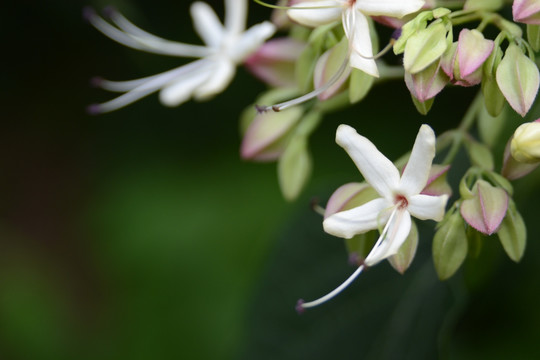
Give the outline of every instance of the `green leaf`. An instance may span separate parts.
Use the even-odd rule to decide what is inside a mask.
[[[514,202],[510,199],[506,216],[503,220],[501,225],[497,234],[504,249],[508,256],[515,262],[519,262],[521,259],[524,253],[526,245],[526,226],[521,216],[517,210]]]
[[[440,227],[434,236],[432,249],[434,262],[437,273],[440,280],[445,280],[451,277],[458,269],[466,258],[468,246],[464,223],[459,212],[455,212]]]

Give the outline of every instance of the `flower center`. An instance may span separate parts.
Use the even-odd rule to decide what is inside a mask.
[[[404,209],[408,207],[408,202],[407,198],[403,195],[399,194],[396,194],[394,202],[396,206],[397,204],[398,209]]]

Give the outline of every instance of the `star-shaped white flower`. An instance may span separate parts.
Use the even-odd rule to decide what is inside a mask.
[[[112,111],[127,105],[159,90],[161,103],[168,106],[176,106],[192,98],[203,100],[222,92],[229,84],[234,76],[237,66],[260,47],[262,43],[274,34],[275,26],[269,22],[260,23],[246,30],[247,0],[225,0],[225,21],[223,26],[216,14],[208,4],[201,2],[196,2],[191,5],[191,14],[196,31],[204,42],[205,46],[185,44],[164,39],[151,34],[136,26],[115,10],[109,9],[107,12],[112,24],[106,21],[90,9],[85,9],[85,16],[97,29],[110,38],[126,46],[147,52],[178,57],[201,58],[190,63],[156,75],[129,81],[111,81],[100,79],[95,81],[95,85],[107,90],[124,94],[106,103],[91,105],[89,111],[95,113]]]
[[[303,25],[315,27],[337,21],[342,20],[344,30],[352,48],[349,62],[351,66],[359,69],[375,77],[380,76],[373,56],[369,25],[367,16],[384,16],[400,18],[408,14],[418,11],[424,4],[425,0],[307,0],[294,5],[286,12],[290,18]]]
[[[435,136],[433,130],[427,125],[421,125],[408,162],[401,176],[395,165],[377,149],[374,144],[347,125],[340,125],[337,130],[336,142],[346,150],[366,180],[376,191],[381,196],[355,208],[334,214],[326,218],[323,223],[324,230],[330,234],[340,237],[346,238],[385,226],[379,238],[362,264],[345,282],[332,292],[319,299],[309,303],[299,302],[299,309],[315,306],[335,296],[356,278],[366,266],[372,266],[396,254],[406,239],[411,229],[411,215],[421,220],[429,219],[439,221],[443,218],[448,197],[447,195],[436,196],[421,194],[427,183],[433,159],[435,155]]]

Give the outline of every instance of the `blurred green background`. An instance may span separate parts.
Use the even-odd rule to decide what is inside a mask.
[[[412,268],[402,277],[384,263],[369,271],[334,301],[298,316],[293,308],[298,298],[312,299],[332,289],[351,272],[343,242],[323,233],[320,218],[309,209],[310,198],[318,197],[323,205],[335,187],[360,178],[349,157],[333,142],[336,125],[347,122],[372,139],[390,158],[396,158],[410,147],[420,123],[427,122],[439,133],[458,122],[476,89],[445,89],[428,117],[417,115],[403,82],[377,86],[361,105],[327,117],[310,142],[315,162],[314,175],[302,197],[291,205],[280,197],[274,164],[250,164],[239,159],[238,115],[265,87],[241,69],[227,92],[206,103],[191,102],[174,109],[161,107],[155,95],[110,115],[86,116],[87,104],[108,100],[114,95],[89,87],[89,78],[98,74],[113,80],[127,80],[164,71],[185,61],[132,51],[107,39],[82,20],[82,8],[88,4],[98,9],[113,4],[140,27],[169,39],[199,43],[192,30],[187,1],[69,1],[16,1],[3,5],[4,80],[0,164],[0,359],[328,359],[530,359],[539,357],[540,319],[539,245],[538,172],[519,182],[516,200],[529,228],[528,248],[522,263],[515,265],[505,256],[496,238],[486,242],[481,255],[445,284],[437,281],[430,255],[432,224],[421,225],[422,243]],[[269,11],[251,3],[250,25],[269,17]],[[454,182],[464,171],[457,166],[450,175]],[[222,0],[209,2],[221,13]],[[536,108],[527,118],[534,120],[540,111]]]

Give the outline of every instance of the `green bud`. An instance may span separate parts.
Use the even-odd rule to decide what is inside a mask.
[[[419,237],[417,227],[413,220],[411,224],[411,229],[409,234],[405,241],[401,246],[396,254],[388,258],[388,260],[392,267],[397,271],[402,274],[406,271],[412,262],[414,258],[418,244]]]
[[[413,103],[415,106],[418,112],[423,115],[427,115],[427,114],[431,108],[434,102],[435,97],[422,102],[413,96],[412,97]]]
[[[401,31],[401,35],[398,40],[394,43],[393,50],[396,55],[398,55],[404,52],[406,44],[410,37],[418,31],[426,28],[428,21],[433,19],[433,11],[425,11],[420,13],[412,20],[408,22],[402,27]]]
[[[511,43],[507,49],[505,54],[497,69],[496,74],[497,83],[504,96],[513,109],[522,116],[526,114],[532,105],[537,94],[540,83],[540,75],[536,65],[529,57],[528,58],[516,44]]]
[[[432,250],[434,263],[439,279],[444,280],[450,278],[458,269],[466,258],[468,247],[464,223],[458,212],[455,212],[441,223],[434,237]]]
[[[440,58],[448,46],[446,37],[447,33],[446,26],[441,22],[435,22],[425,29],[420,30],[412,35],[408,40],[405,47],[404,60],[404,66],[406,71],[412,74],[414,74],[424,69]]]
[[[533,50],[537,52],[540,51],[540,25],[535,25],[527,24],[527,39]]]
[[[486,107],[480,107],[478,114],[478,118],[477,122],[478,126],[479,134],[482,141],[489,146],[492,147],[496,145],[507,120],[507,115],[505,111],[501,111],[499,115],[495,117],[491,115]]]
[[[307,182],[311,173],[312,167],[312,160],[307,148],[307,138],[304,136],[295,136],[290,142],[278,162],[278,177],[280,188],[285,199],[289,201],[296,199]]]
[[[361,101],[369,92],[374,82],[374,77],[365,73],[359,69],[353,68],[350,76],[349,85],[349,99],[351,104]]]
[[[330,82],[330,81],[339,70],[347,59],[346,57],[348,51],[349,43],[347,38],[343,37],[341,41],[327,51],[318,59],[314,73],[314,88],[321,88]],[[345,71],[342,76],[317,97],[322,101],[327,100],[328,99],[343,89],[345,83],[349,75],[350,71]]]
[[[481,10],[488,11],[496,11],[500,9],[504,4],[504,0],[467,0],[464,5],[463,9],[469,11]]]
[[[523,256],[526,245],[526,226],[521,216],[517,210],[514,202],[511,199],[509,202],[507,214],[502,223],[497,234],[504,249],[508,256],[515,262],[519,262]]]

